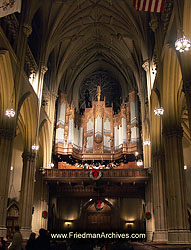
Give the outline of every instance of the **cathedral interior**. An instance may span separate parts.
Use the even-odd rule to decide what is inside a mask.
[[[133,5],[134,0],[24,0],[20,14],[16,12],[0,18],[0,202],[0,237],[12,233],[16,224],[20,225],[23,238],[27,239],[32,231],[38,233],[40,227],[58,233],[66,231],[89,232],[126,232],[145,233],[147,242],[175,244],[191,244],[191,100],[191,36],[191,0],[164,0],[164,9],[162,13],[138,11]],[[183,50],[177,47],[176,41],[183,39]]]

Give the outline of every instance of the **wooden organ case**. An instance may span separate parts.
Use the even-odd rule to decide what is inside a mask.
[[[138,114],[138,103],[137,96],[135,91],[130,92],[128,102],[123,102],[118,113],[114,114],[113,107],[106,107],[105,100],[100,100],[101,92],[100,86],[98,84],[97,91],[97,96],[96,100],[92,101],[92,108],[85,108],[83,115],[81,115],[75,111],[73,104],[69,105],[65,94],[61,93],[59,97],[58,106],[56,127],[55,146],[55,153],[63,155],[72,155],[74,158],[82,160],[112,160],[119,159],[123,156],[129,154],[133,154],[138,151],[139,137]]]

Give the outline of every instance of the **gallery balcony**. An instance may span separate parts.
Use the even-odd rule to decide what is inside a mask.
[[[121,182],[132,183],[137,182],[135,183],[145,182],[149,179],[149,175],[147,169],[141,168],[132,168],[128,169],[101,169],[101,176],[100,180],[103,181]],[[49,182],[71,183],[72,182],[85,182],[85,181],[89,182],[93,180],[90,177],[91,169],[47,169],[43,170],[43,179]]]

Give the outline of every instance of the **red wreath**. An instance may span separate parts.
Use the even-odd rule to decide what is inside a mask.
[[[149,220],[151,219],[151,213],[150,212],[146,212],[145,215],[146,219]]]
[[[42,213],[42,217],[45,219],[49,218],[48,217],[48,212],[47,211],[43,211]]]

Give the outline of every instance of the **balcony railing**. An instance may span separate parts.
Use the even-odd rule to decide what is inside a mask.
[[[140,169],[136,168],[138,169],[107,169],[101,170],[102,175],[101,179],[107,179],[116,178],[133,180],[131,179],[139,180],[146,180],[149,178],[147,169]],[[58,180],[59,179],[65,180],[75,178],[76,180],[79,179],[86,179],[90,178],[90,174],[91,170],[86,170],[82,169],[78,170],[70,169],[45,169],[43,173],[43,178],[46,179]]]

